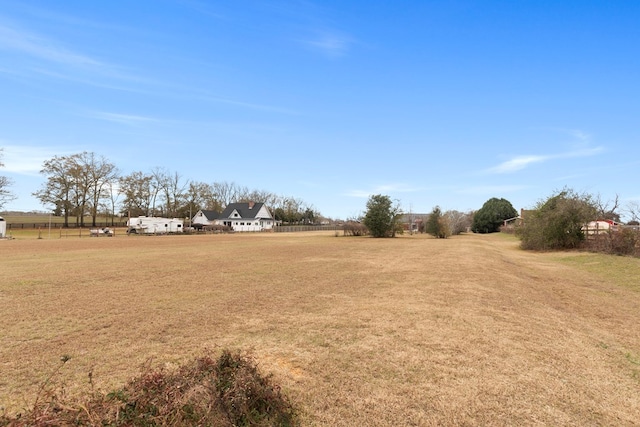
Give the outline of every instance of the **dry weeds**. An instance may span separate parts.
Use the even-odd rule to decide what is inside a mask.
[[[32,405],[41,382],[56,368],[62,355],[71,355],[59,377],[69,395],[89,388],[88,373],[92,372],[94,386],[104,391],[121,386],[150,358],[173,366],[202,353],[203,349],[228,348],[251,349],[263,372],[271,372],[302,410],[302,425],[367,426],[412,425],[637,425],[640,415],[640,294],[630,278],[640,270],[640,260],[597,255],[597,262],[616,262],[621,279],[585,267],[578,253],[538,254],[519,251],[515,238],[469,235],[443,240],[411,235],[393,239],[348,238],[325,234],[288,234],[122,237],[107,239],[0,240],[0,405],[12,413]]]

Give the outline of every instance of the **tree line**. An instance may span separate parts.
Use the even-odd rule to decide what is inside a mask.
[[[628,203],[627,212],[633,219],[626,224],[633,227],[610,228],[616,232],[599,233],[588,241],[586,227],[591,221],[604,220],[617,224],[621,222],[619,197],[605,201],[601,197],[565,188],[540,201],[531,209],[524,211],[519,215],[510,202],[503,198],[492,198],[486,201],[480,209],[474,212],[463,213],[456,211],[443,212],[438,205],[426,217],[421,230],[438,238],[445,238],[469,230],[475,233],[491,233],[500,231],[510,223],[512,228],[520,239],[522,248],[533,250],[556,250],[582,248],[622,255],[640,255],[640,204],[636,202]],[[400,221],[402,214],[399,203],[394,203],[388,196],[379,194],[370,197],[366,206],[366,212],[360,221],[352,221],[345,226],[345,234],[357,236],[368,234],[374,237],[393,237],[404,230]]]
[[[40,172],[46,179],[40,189],[32,193],[45,207],[51,208],[53,214],[64,218],[64,226],[68,226],[71,220],[78,226],[85,226],[85,218],[91,218],[91,225],[95,227],[98,216],[107,216],[113,219],[117,216],[153,216],[190,218],[200,210],[211,210],[221,212],[229,203],[254,201],[265,203],[271,210],[276,220],[291,224],[314,223],[320,216],[313,206],[298,198],[278,195],[269,191],[252,189],[227,181],[208,183],[185,179],[182,175],[164,168],[157,167],[148,172],[136,171],[123,175],[116,166],[105,157],[92,152],[83,152],[74,154],[54,157],[44,162]],[[0,208],[8,201],[15,198],[8,190],[9,180],[0,178]]]
[[[474,212],[462,212],[455,210],[449,210],[443,213],[439,206],[434,207],[431,213],[424,215],[407,214],[403,212],[398,201],[394,201],[387,195],[378,194],[372,196],[368,199],[364,215],[359,219],[348,221],[345,227],[346,234],[355,235],[369,234],[373,237],[393,237],[397,234],[405,232],[404,226],[408,225],[410,231],[414,231],[412,227],[417,226],[415,231],[427,233],[439,238],[445,238],[451,235],[457,235],[471,229],[474,216]],[[409,224],[403,224],[402,217],[409,216]]]

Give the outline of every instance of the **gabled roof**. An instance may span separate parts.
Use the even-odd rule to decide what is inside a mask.
[[[258,213],[264,205],[264,203],[248,203],[232,203],[227,206],[218,218],[220,219],[225,218],[230,218],[234,211],[235,211],[239,214],[241,218],[246,219],[251,219],[255,218]]]
[[[221,214],[219,212],[212,210],[201,210],[201,211],[203,214],[209,221],[214,220],[219,218]]]

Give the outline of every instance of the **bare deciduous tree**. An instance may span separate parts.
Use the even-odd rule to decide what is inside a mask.
[[[152,183],[153,177],[140,171],[136,171],[119,179],[119,191],[124,197],[123,205],[124,213],[130,216],[150,215],[153,201],[155,197]]]
[[[612,220],[620,223],[620,214],[617,212],[619,207],[619,196],[620,195],[616,194],[614,200],[608,200],[604,201],[600,195],[596,196],[593,201],[597,210],[598,219]]]
[[[238,194],[238,187],[234,182],[215,182],[212,184],[215,196],[223,208],[237,200]]]
[[[451,235],[458,235],[466,231],[471,228],[473,217],[473,213],[466,213],[455,210],[449,210],[444,213],[444,217],[445,217],[448,224]]]
[[[9,187],[13,184],[12,180],[4,176],[0,176],[0,209],[4,207],[4,205],[10,201],[15,200],[15,195],[9,191]],[[0,168],[5,166],[2,162],[2,153],[3,149],[0,148]]]
[[[64,226],[68,228],[69,222],[69,217],[74,209],[75,189],[75,177],[69,172],[73,167],[74,163],[72,158],[68,156],[54,156],[53,158],[44,162],[43,167],[40,173],[48,177],[41,189],[33,193],[34,197],[38,198],[43,205],[51,205],[56,215],[62,215],[64,219]]]
[[[68,226],[69,215],[75,215],[77,225],[84,226],[84,216],[89,213],[92,218],[92,225],[96,226],[96,218],[101,199],[106,198],[105,187],[109,182],[114,182],[117,176],[117,171],[114,165],[109,162],[102,156],[98,157],[95,153],[84,152],[67,156],[56,157],[44,162],[41,173],[47,176],[47,180],[41,189],[33,194],[45,205],[53,205],[56,214],[64,214],[64,225]]]
[[[185,201],[185,191],[189,183],[182,182],[182,177],[176,172],[172,173],[165,169],[161,168],[154,168],[152,172],[157,190],[157,191],[164,205],[163,207],[164,215],[169,217],[173,217],[177,216],[182,203]]]
[[[631,218],[632,221],[636,221],[636,222],[640,221],[640,201],[632,201],[627,204],[626,211]]]
[[[84,152],[81,157],[82,165],[85,171],[88,184],[88,197],[90,205],[89,209],[92,219],[92,226],[96,227],[96,220],[101,200],[112,197],[113,193],[109,191],[118,178],[118,172],[116,166],[108,161],[102,156],[97,156],[93,153],[88,153]]]

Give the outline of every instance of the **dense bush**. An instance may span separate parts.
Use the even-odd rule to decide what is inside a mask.
[[[249,357],[236,352],[225,351],[216,359],[206,355],[173,371],[161,369],[149,369],[120,389],[105,395],[93,392],[82,401],[69,401],[62,392],[44,390],[31,411],[15,417],[0,416],[0,426],[6,427],[83,426],[109,425],[114,426],[215,426],[221,427],[244,426],[297,426],[294,407],[269,376],[263,376],[259,373],[255,362]]]
[[[585,239],[582,227],[597,216],[597,211],[591,196],[586,194],[579,194],[569,189],[564,189],[546,200],[538,203],[535,210],[529,211],[516,231],[521,240],[521,244],[524,249],[540,250],[571,249],[580,247]]]
[[[636,230],[624,228],[618,231],[602,233],[594,236],[586,241],[585,246],[588,250],[618,255],[625,255],[640,256],[640,232]]]
[[[491,233],[499,231],[505,220],[513,218],[517,216],[517,212],[510,202],[508,200],[501,198],[491,198],[484,203],[481,209],[475,212],[472,224],[472,231],[475,233]]]
[[[346,236],[366,236],[369,232],[366,226],[360,222],[354,221],[347,221],[343,226],[343,234]]]

